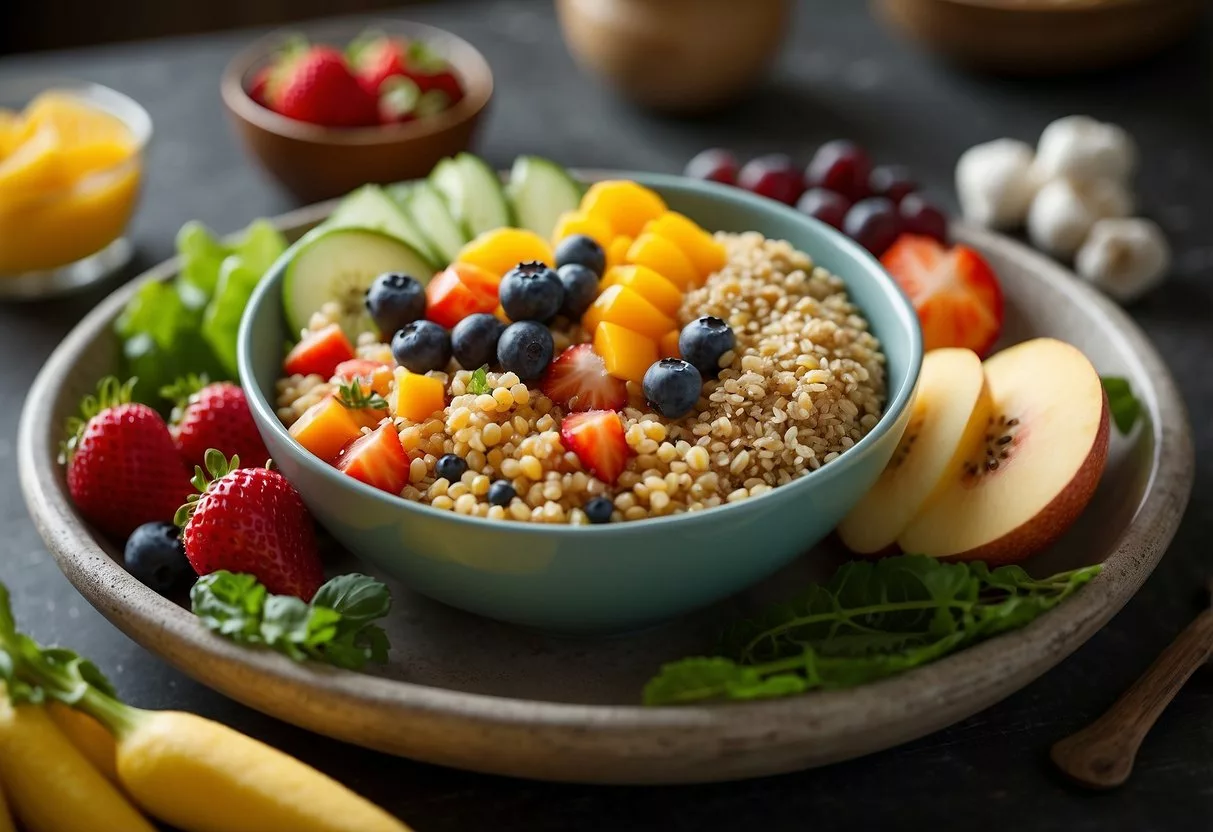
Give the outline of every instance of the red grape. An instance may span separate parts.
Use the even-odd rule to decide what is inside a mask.
[[[798,210],[827,224],[841,230],[846,216],[851,206],[851,202],[845,197],[835,192],[821,188],[811,188],[802,195],[796,206]]]
[[[898,204],[908,195],[917,190],[918,185],[910,173],[909,169],[900,165],[883,165],[874,168],[869,177],[869,188],[874,195],[887,197]]]
[[[769,154],[751,160],[742,167],[738,176],[738,184],[746,190],[790,205],[794,204],[804,190],[804,183],[800,169],[796,167],[788,156],[781,154]]]
[[[715,148],[702,151],[691,159],[685,167],[684,174],[690,178],[713,181],[730,185],[736,184],[738,167],[737,160],[731,152],[723,149]]]
[[[944,245],[948,245],[948,222],[944,212],[917,194],[910,194],[902,200],[898,210],[906,232],[932,238]]]
[[[855,203],[847,214],[844,223],[843,229],[845,233],[877,257],[881,256],[901,234],[903,223],[893,202],[886,197],[870,197]]]
[[[805,179],[809,187],[822,187],[839,193],[853,201],[868,196],[868,181],[871,169],[871,164],[867,153],[855,143],[845,140],[834,140],[819,147],[806,170]]]

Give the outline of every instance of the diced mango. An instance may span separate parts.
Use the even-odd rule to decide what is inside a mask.
[[[683,300],[682,294],[676,286],[664,277],[646,266],[629,265],[611,267],[600,284],[604,289],[614,285],[626,286],[634,290],[668,316],[676,317]]]
[[[500,228],[482,233],[463,247],[455,258],[455,262],[472,264],[500,277],[520,263],[538,261],[553,267],[555,263],[552,247],[541,237],[528,229]]]
[[[415,422],[421,422],[446,406],[444,385],[439,379],[426,375],[413,373],[404,368],[396,368],[396,394],[394,411],[397,416],[401,416]]]
[[[289,429],[289,433],[305,448],[315,456],[329,463],[333,462],[344,447],[361,436],[360,425],[354,414],[333,396],[327,396],[319,402],[311,406]]]
[[[594,341],[594,351],[603,359],[607,372],[614,377],[642,384],[644,375],[650,366],[658,360],[658,348],[655,342],[641,334],[610,322],[604,322],[595,330]]]
[[[578,234],[589,236],[601,245],[604,250],[608,248],[614,236],[614,232],[610,224],[603,218],[590,215],[581,211],[566,211],[558,219],[551,239],[553,247],[566,237]]]
[[[657,193],[635,182],[626,180],[608,180],[595,183],[586,192],[580,206],[583,212],[606,221],[615,233],[636,237],[647,222],[658,217],[667,210],[664,202]]]
[[[673,243],[664,237],[651,233],[643,233],[633,242],[627,253],[627,262],[631,264],[647,266],[665,277],[683,291],[698,285],[700,281],[699,273],[687,256]]]
[[[661,358],[682,358],[679,343],[680,330],[674,329],[662,336],[658,345]]]
[[[583,316],[582,323],[587,332],[593,332],[601,322],[611,322],[639,333],[655,342],[666,332],[675,327],[675,321],[664,314],[655,306],[634,290],[625,286],[615,285],[603,291]]]
[[[625,265],[627,262],[627,253],[633,242],[633,238],[625,235],[621,235],[615,237],[606,249],[606,266],[608,269],[619,265]]]
[[[644,233],[652,233],[669,240],[679,247],[699,272],[701,281],[711,274],[722,269],[728,259],[725,247],[706,231],[684,215],[672,211],[668,211],[659,217],[649,222],[644,229]]]

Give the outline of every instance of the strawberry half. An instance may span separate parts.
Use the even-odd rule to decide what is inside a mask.
[[[323,571],[311,518],[299,494],[280,473],[266,468],[239,468],[239,459],[226,460],[219,451],[212,449],[206,453],[205,472],[199,470],[192,481],[197,491],[177,512],[175,520],[183,529],[182,537],[187,558],[197,574],[203,575],[220,570],[253,574],[271,593],[293,595],[305,601],[311,599],[323,581]]]
[[[881,262],[909,297],[919,317],[926,350],[947,347],[967,348],[984,357],[997,341],[1002,329],[1004,310],[1003,294],[996,274],[982,256],[972,249],[959,245],[947,249],[934,239],[923,236],[904,234],[881,257]]]
[[[541,391],[555,402],[574,412],[593,410],[620,410],[627,402],[626,382],[608,375],[603,358],[594,352],[590,344],[584,343],[568,347],[550,365],[540,383]]]
[[[162,391],[162,395],[176,401],[170,431],[182,460],[191,468],[203,465],[207,449],[215,448],[227,456],[237,456],[251,464],[262,465],[269,459],[269,453],[260,435],[243,391],[239,386],[228,382],[206,384],[204,380],[193,375]]]
[[[339,365],[355,358],[355,349],[338,324],[332,324],[309,334],[292,349],[284,361],[284,371],[289,375],[319,375],[327,379],[333,375]]]
[[[566,415],[561,424],[561,434],[564,446],[575,453],[587,470],[607,484],[613,484],[625,467],[631,451],[626,441],[622,422],[618,414],[610,410],[592,410]]]
[[[309,46],[283,57],[271,77],[266,92],[266,98],[273,109],[282,115],[296,120],[331,127],[357,127],[374,125],[378,122],[377,98],[367,91],[347,66],[343,55],[337,50],[322,46]]]
[[[64,444],[61,459],[67,466],[66,476],[69,493],[80,514],[107,535],[122,541],[141,524],[170,519],[190,490],[189,472],[180,459],[167,425],[157,413],[147,406],[129,402],[135,379],[122,385],[113,377],[100,382],[97,395],[87,397],[81,405],[81,416],[69,420],[67,427],[69,438]]]
[[[388,493],[399,495],[408,482],[410,461],[402,445],[395,424],[388,423],[354,441],[342,453],[336,465],[339,470],[351,477]]]

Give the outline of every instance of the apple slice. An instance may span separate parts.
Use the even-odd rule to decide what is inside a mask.
[[[981,442],[991,415],[992,402],[980,358],[971,349],[945,348],[928,352],[925,357],[910,421],[891,460],[875,485],[853,509],[837,528],[841,541],[856,554],[880,555],[890,549],[928,501],[960,466],[973,448]]]
[[[1018,562],[1048,546],[1070,526],[1091,499],[1105,466],[1109,437],[1109,411],[1100,378],[1088,360],[1077,348],[1055,339],[1038,338],[1001,351],[984,363],[994,409],[985,434],[933,499],[897,539],[902,551],[955,560],[982,560],[992,564]]]

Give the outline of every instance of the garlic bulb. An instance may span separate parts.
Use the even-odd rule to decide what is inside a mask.
[[[956,186],[963,215],[966,220],[985,227],[1005,229],[1022,225],[1037,189],[1037,181],[1033,172],[1033,153],[1031,147],[1023,142],[1011,139],[1000,139],[971,147],[961,156],[956,167]]]
[[[1078,275],[1119,301],[1126,302],[1134,300],[1162,282],[1170,266],[1171,256],[1167,241],[1158,225],[1152,221],[1142,218],[1120,219],[1102,219],[1094,224],[1087,239],[1076,255],[1075,265]]]
[[[1132,139],[1122,128],[1080,114],[1059,119],[1048,125],[1042,133],[1037,146],[1035,165],[1037,175],[1042,182],[1063,176],[1078,181],[1105,179],[1127,181],[1135,168],[1137,152]]]
[[[1068,259],[1074,255],[1099,217],[1081,193],[1069,179],[1061,178],[1046,183],[1038,192],[1030,207],[1027,220],[1027,228],[1029,239],[1035,247],[1061,259]]]

